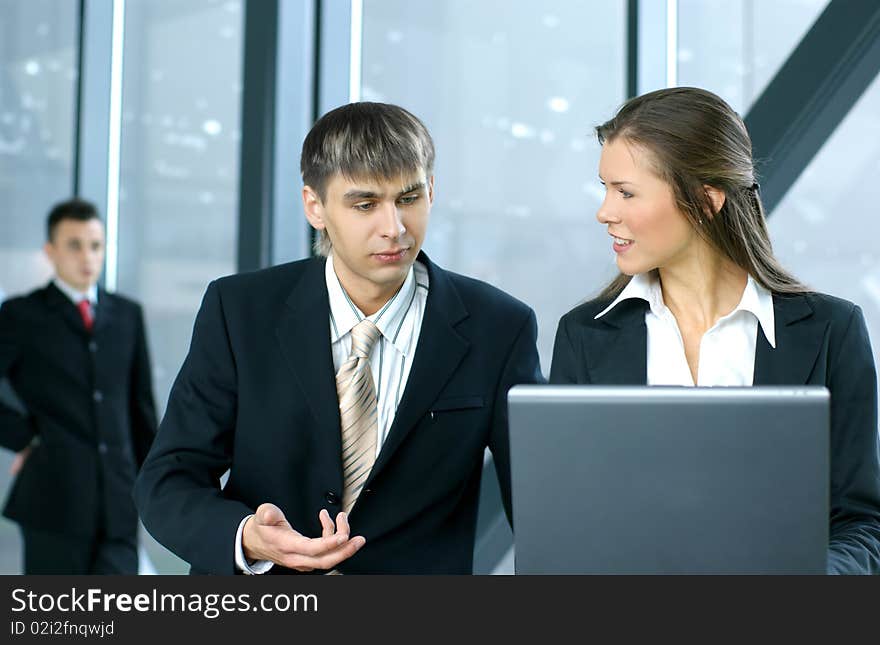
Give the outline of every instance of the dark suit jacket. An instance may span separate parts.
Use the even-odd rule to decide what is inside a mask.
[[[24,416],[0,403],[0,445],[17,452],[39,439],[12,486],[3,515],[29,528],[93,538],[101,530],[110,538],[136,538],[137,516],[131,494],[137,470],[145,458],[155,433],[156,424],[149,361],[141,307],[126,298],[99,291],[93,333],[87,332],[76,306],[52,284],[22,297],[10,299],[0,306],[0,377],[7,377],[29,414]]]
[[[240,521],[265,501],[278,505],[294,528],[310,537],[322,535],[317,513],[324,507],[335,517],[343,488],[340,422],[330,342],[329,305],[322,257],[222,279],[209,285],[197,317],[190,350],[173,387],[157,439],[137,480],[136,500],[146,528],[163,544],[191,564],[193,573],[234,574],[234,540]],[[350,515],[351,531],[366,538],[365,547],[337,568],[344,573],[471,573],[479,486],[485,446],[492,449],[509,518],[510,510],[509,458],[506,395],[511,385],[540,381],[535,315],[527,306],[491,286],[438,268],[422,254],[431,282],[416,354],[394,422],[363,490]],[[228,468],[231,473],[222,491],[218,480]],[[292,572],[276,565],[273,573]]]
[[[862,312],[853,303],[826,295],[814,293],[794,296],[773,296],[775,322],[776,350],[770,346],[759,325],[754,370],[754,385],[825,385],[831,393],[830,472],[831,511],[829,571],[844,573],[880,573],[880,461],[878,455],[877,381],[873,357]],[[647,330],[644,318],[647,302],[633,299],[623,301],[597,321],[594,317],[612,302],[595,300],[575,308],[561,319],[557,332],[550,377],[551,383],[642,384],[647,383]]]

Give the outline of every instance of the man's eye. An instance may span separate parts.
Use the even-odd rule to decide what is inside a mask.
[[[356,210],[363,211],[365,212],[369,210],[373,207],[373,202],[366,202],[364,203],[359,203],[354,205],[353,208]]]
[[[398,200],[400,204],[405,205],[410,205],[414,203],[419,199],[419,195],[410,195],[402,197]]]

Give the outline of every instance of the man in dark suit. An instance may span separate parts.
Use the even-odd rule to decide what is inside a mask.
[[[136,485],[136,500],[147,529],[165,546],[192,564],[192,572],[221,574],[308,571],[351,573],[471,573],[483,450],[492,449],[508,516],[510,491],[506,393],[512,385],[540,381],[535,315],[529,307],[487,284],[443,270],[420,252],[433,199],[433,143],[423,124],[404,109],[386,104],[358,103],[340,107],[321,118],[304,141],[302,158],[304,210],[318,234],[320,257],[214,281],[208,288],[195,324],[190,351],[174,385],[165,418]],[[228,470],[228,480],[223,488],[219,479]]]
[[[48,286],[21,297],[10,299],[0,307],[0,377],[6,377],[26,409],[26,416],[0,403],[0,444],[18,453],[11,468],[17,474],[3,514],[21,525],[24,543],[24,570],[26,574],[135,574],[138,568],[137,539],[138,518],[131,495],[137,469],[145,458],[155,434],[156,421],[143,316],[138,304],[96,287],[104,259],[104,228],[92,203],[72,199],[56,205],[48,216],[48,240],[44,248],[55,269],[55,276]]]

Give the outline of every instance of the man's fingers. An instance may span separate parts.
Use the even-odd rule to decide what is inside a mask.
[[[337,516],[336,522],[337,532],[338,535],[343,536],[343,535],[347,538],[350,534],[350,528],[347,517],[347,513],[341,511]],[[343,540],[340,540],[339,543],[342,544]]]
[[[286,558],[283,566],[301,571],[310,571],[316,569],[328,570],[333,568],[341,562],[353,556],[365,543],[365,539],[361,536],[356,536],[332,550],[321,555],[315,556],[303,554],[293,554]]]
[[[264,503],[259,506],[256,511],[255,516],[257,523],[270,526],[288,525],[286,518],[280,508],[270,503]]]
[[[334,535],[336,528],[327,510],[326,509],[322,509],[319,514],[319,518],[322,526],[322,537],[327,538]]]
[[[315,569],[330,569],[340,562],[354,555],[366,542],[362,536],[350,539],[350,530],[346,512],[338,513],[335,525],[327,509],[323,509],[318,513],[322,529],[321,537],[309,538],[294,530],[289,524],[280,508],[267,502],[258,507],[253,518],[245,526],[245,532],[249,529],[248,524],[253,523],[261,545],[260,552],[269,555],[268,559],[287,567],[303,571]]]
[[[345,560],[353,556],[365,543],[365,539],[361,536],[355,536],[333,551],[317,558],[315,563],[314,568],[328,570],[333,568]]]
[[[338,533],[326,537],[314,538],[309,538],[299,535],[284,540],[284,544],[279,546],[281,551],[289,555],[299,554],[311,557],[319,557],[333,551],[349,541],[347,535],[344,536]]]

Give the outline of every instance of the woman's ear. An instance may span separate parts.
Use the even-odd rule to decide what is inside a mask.
[[[703,187],[707,197],[712,205],[712,212],[706,214],[710,219],[721,210],[726,200],[726,196],[724,191],[709,185],[704,185]]]

